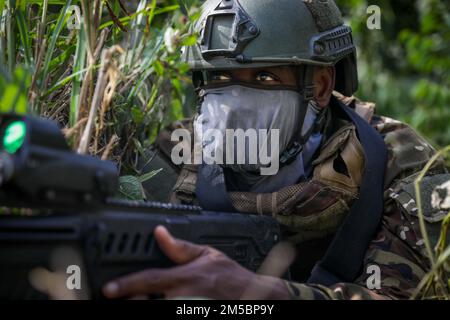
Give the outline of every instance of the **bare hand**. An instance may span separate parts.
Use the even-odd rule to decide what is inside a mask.
[[[258,275],[244,268],[224,254],[208,246],[198,245],[172,237],[165,227],[159,226],[155,230],[154,236],[163,252],[179,266],[171,268],[161,269],[150,269],[122,277],[107,284],[103,289],[104,295],[109,298],[116,298],[158,294],[162,294],[169,299],[177,297],[203,297],[215,299],[238,299],[242,298],[249,299],[289,299],[288,290],[281,279]]]

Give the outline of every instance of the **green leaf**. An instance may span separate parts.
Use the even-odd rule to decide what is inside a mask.
[[[12,83],[7,85],[3,94],[0,101],[0,113],[9,113],[13,112],[19,114],[26,114],[27,108],[27,100],[25,95],[21,91],[19,86]]]
[[[4,27],[6,31],[6,50],[8,59],[7,64],[9,72],[12,74],[16,64],[16,41],[15,43],[16,37],[14,27],[16,26],[13,22],[13,15],[12,8],[15,4],[10,2],[12,1],[8,1],[8,9],[5,14],[2,18],[6,26]]]
[[[129,200],[141,200],[145,199],[145,194],[141,183],[138,177],[134,176],[121,176],[119,179],[119,193]]]
[[[180,80],[176,78],[172,79],[172,84],[175,89],[177,92],[177,93],[181,94],[183,93]]]
[[[81,82],[83,78],[81,74],[80,76],[74,78],[72,84],[72,89],[70,101],[70,107],[69,123],[72,127],[77,123],[78,119],[78,109],[79,97],[81,89]],[[86,45],[85,32],[81,31],[78,32],[77,43],[74,60],[73,73],[77,73],[82,70],[85,66],[86,56]]]
[[[130,200],[146,200],[145,193],[144,189],[142,184],[152,178],[157,174],[162,171],[162,168],[157,170],[152,171],[138,177],[129,175],[125,176],[121,176],[119,179],[119,193],[126,198]]]
[[[141,124],[143,122],[144,116],[140,108],[136,106],[133,106],[131,109],[131,115],[133,119],[133,121],[137,123],[137,124]]]
[[[60,65],[63,63],[68,64],[70,58],[71,60],[72,56],[76,49],[75,46],[70,46],[70,47],[53,59],[51,61],[49,65],[49,69],[51,70]]]
[[[24,51],[26,63],[30,66],[32,65],[32,51],[30,41],[30,36],[29,36],[27,24],[24,18],[23,11],[19,9],[16,13],[16,20],[19,31],[20,38],[22,46]]]
[[[156,0],[153,0],[151,6],[150,14],[149,15],[148,24],[151,25],[154,17],[155,16],[155,12],[157,3]]]
[[[154,14],[157,15],[174,11],[179,9],[180,7],[177,5],[170,5],[172,6],[168,6],[161,8],[155,10]]]
[[[450,244],[438,258],[437,263],[437,265],[442,265],[449,260],[450,256]]]
[[[68,0],[65,5],[61,11],[57,21],[55,29],[53,32],[49,46],[48,46],[43,66],[43,70],[41,80],[41,92],[45,86],[45,81],[47,77],[49,70],[50,63],[55,50],[57,40],[62,29],[65,23],[67,11],[72,1]]]
[[[178,3],[180,7],[181,12],[185,15],[187,16],[188,15],[188,11],[186,7],[185,2],[184,0],[177,0]]]
[[[148,54],[147,52],[148,65],[142,66],[142,71],[140,74],[140,76],[136,82],[136,83],[132,89],[129,93],[127,98],[129,101],[135,97],[141,88],[143,81],[149,77],[154,71],[153,62],[156,61],[158,52],[162,47],[164,41],[162,36],[157,37],[156,45],[152,46],[151,50]]]
[[[140,156],[147,159],[147,156],[145,151],[143,147],[142,146],[141,142],[135,138],[133,138],[133,141],[135,149],[137,150]]]
[[[23,67],[19,67],[15,69],[13,74],[8,77],[4,78],[0,82],[0,111],[5,113],[12,112],[19,114],[27,114],[27,107],[28,103],[27,98],[27,94],[31,79],[29,74]]]
[[[190,34],[192,35],[183,36],[181,39],[181,46],[192,46],[196,44],[197,40],[197,36],[194,34]]]
[[[53,5],[63,5],[67,2],[63,0],[48,0],[48,4]],[[33,4],[42,5],[44,1],[45,0],[27,0],[24,2],[27,2],[29,4]]]
[[[164,73],[164,67],[160,61],[156,60],[155,60],[153,64],[153,66],[156,72],[159,76],[162,76]]]
[[[20,9],[18,10],[25,11],[27,2],[27,0],[15,0],[17,1],[16,3],[16,7]]]
[[[42,94],[42,97],[46,97],[47,96],[51,93],[61,88],[71,81],[73,79],[77,79],[78,76],[82,75],[90,68],[85,68],[85,69],[75,72],[64,78],[60,80],[56,83],[50,88]],[[98,64],[97,66],[94,66],[94,70],[99,68]]]
[[[141,183],[143,183],[149,180],[155,176],[164,169],[162,167],[161,169],[155,170],[147,173],[143,175],[142,175],[138,178]]]
[[[171,104],[171,109],[170,109],[172,114],[173,120],[174,122],[176,119],[180,119],[183,118],[183,107],[181,101],[178,99],[172,99]]]
[[[127,16],[117,19],[125,26],[127,26],[131,20],[135,19],[138,15],[143,14],[147,14],[148,9],[146,7],[145,9],[137,11],[129,16]],[[154,16],[175,11],[179,9],[179,5],[170,5],[172,6],[168,6],[154,10]],[[99,30],[101,30],[114,24],[114,21],[108,21],[100,25]]]

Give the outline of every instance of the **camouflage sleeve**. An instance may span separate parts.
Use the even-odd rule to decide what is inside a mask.
[[[406,216],[401,205],[392,199],[386,202],[384,215],[381,226],[376,236],[369,246],[365,257],[361,275],[352,283],[339,283],[331,287],[326,287],[318,285],[309,285],[286,282],[293,299],[344,299],[349,300],[409,299],[415,289],[424,275],[428,266],[427,262],[423,254],[423,242],[420,238],[417,221]]]
[[[409,299],[428,268],[427,262],[423,255],[423,243],[418,232],[418,223],[407,218],[398,204],[393,201],[388,201],[381,226],[379,231],[367,250],[361,275],[352,283],[340,283],[330,287],[326,287],[318,285],[308,285],[286,282],[293,299],[345,299],[351,300]]]
[[[285,281],[292,299],[299,300],[383,300],[388,299],[388,297],[381,295],[355,283],[339,283],[331,287],[327,287],[320,285],[296,283]]]
[[[352,283],[340,283],[331,287],[285,282],[293,299],[409,299],[430,267],[419,226],[414,185],[415,178],[435,152],[433,148],[407,125],[387,118],[374,118],[375,128],[384,136],[389,156],[386,176],[387,188],[384,195],[385,201],[383,218],[378,231],[368,248],[364,261],[361,275]],[[440,233],[441,222],[449,210],[432,202],[432,196],[439,186],[444,185],[450,181],[450,177],[443,162],[439,161],[427,174],[421,186],[422,201],[427,230],[432,244],[436,243]]]

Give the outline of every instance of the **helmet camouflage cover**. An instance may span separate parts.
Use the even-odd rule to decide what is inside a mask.
[[[335,90],[345,95],[351,96],[357,89],[356,49],[353,43],[351,28],[344,25],[340,11],[333,0],[207,0],[202,7],[202,14],[193,27],[195,32],[199,35],[197,43],[193,46],[185,48],[183,57],[193,71],[217,70],[292,65],[323,66],[336,66],[336,85]]]

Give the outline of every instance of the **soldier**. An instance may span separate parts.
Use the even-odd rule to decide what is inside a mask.
[[[408,299],[430,267],[419,227],[413,181],[436,151],[406,124],[374,114],[375,104],[362,102],[352,96],[358,85],[355,48],[350,27],[344,25],[338,8],[332,0],[314,1],[282,0],[208,0],[194,29],[200,35],[197,45],[185,49],[184,56],[193,71],[193,81],[199,97],[199,113],[202,117],[201,124],[206,128],[226,129],[279,128],[280,168],[277,174],[270,176],[258,174],[261,164],[211,164],[175,166],[178,176],[174,186],[171,200],[178,203],[197,204],[208,210],[239,212],[272,216],[280,223],[286,241],[296,246],[297,258],[290,266],[290,277],[276,277],[252,273],[216,250],[175,239],[162,227],[156,228],[155,235],[162,249],[178,266],[170,269],[145,271],[124,277],[108,284],[103,291],[109,297],[157,294],[164,294],[168,298],[180,296],[198,296],[217,299],[261,298],[270,299]],[[437,233],[445,213],[439,206],[429,206],[432,190],[450,178],[442,161],[438,161],[427,174],[422,192],[425,217],[431,236]],[[161,134],[157,142],[156,166],[164,166],[160,160],[170,158],[174,142],[170,141],[171,129],[186,128],[193,131],[199,120],[198,114],[193,121],[180,122]],[[379,282],[367,287],[368,279],[379,268]],[[170,182],[167,173],[163,178]],[[292,263],[286,255],[286,263]]]

